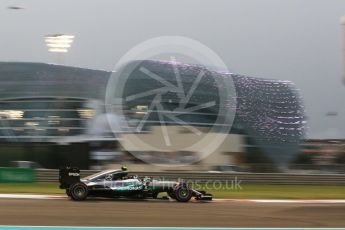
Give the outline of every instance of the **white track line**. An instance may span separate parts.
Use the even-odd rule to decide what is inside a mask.
[[[310,203],[327,204],[332,204],[341,203],[345,203],[345,200],[334,199],[326,200],[293,200],[295,199],[289,200],[281,200],[283,199],[277,200],[271,200],[267,199],[269,200],[251,200],[252,202],[261,203]]]
[[[324,200],[326,199],[320,200],[310,200],[290,199],[213,199],[213,201],[208,201],[211,202],[241,202],[262,203],[290,203],[311,204],[345,204],[345,200],[343,199],[334,199]],[[0,199],[25,199],[44,200],[65,199],[67,199],[67,196],[63,195],[54,195],[32,194],[0,194]]]

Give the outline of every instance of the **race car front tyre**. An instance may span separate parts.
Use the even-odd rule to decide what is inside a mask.
[[[81,182],[79,182],[74,184],[70,187],[69,191],[73,200],[78,201],[84,200],[86,199],[88,194],[88,190],[87,186],[83,183]]]
[[[191,189],[190,189],[185,185],[181,185],[174,189],[174,191],[175,199],[180,202],[188,202],[192,197],[193,193]]]

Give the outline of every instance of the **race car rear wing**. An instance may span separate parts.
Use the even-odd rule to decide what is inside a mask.
[[[80,182],[80,172],[79,168],[75,167],[61,167],[59,171],[59,180],[60,186],[58,186],[62,189],[67,189],[73,184]]]

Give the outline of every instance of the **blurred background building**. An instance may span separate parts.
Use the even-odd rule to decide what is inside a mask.
[[[139,146],[122,146],[111,128],[117,122],[117,117],[107,113],[105,106],[105,94],[108,81],[112,73],[105,71],[39,63],[26,63],[0,62],[0,158],[1,166],[8,166],[11,162],[26,161],[36,162],[44,168],[56,168],[63,165],[76,165],[84,169],[94,167],[106,167],[113,164],[133,164],[133,167],[145,168],[145,161],[133,156],[130,151],[148,158],[154,157],[156,161],[168,159],[172,161],[177,158],[193,159],[198,149],[191,151],[157,152],[153,149],[144,149]],[[232,78],[236,91],[236,111],[233,123],[223,143],[208,157],[187,167],[196,170],[217,170],[223,166],[235,170],[234,165],[266,164],[279,166],[289,164],[301,151],[301,143],[304,137],[306,122],[303,103],[292,82],[286,81],[261,79],[227,73],[216,73],[219,78]],[[224,106],[218,103],[212,108],[196,113],[182,115],[185,122],[207,132],[209,128],[215,124],[217,106]],[[136,69],[127,80],[124,92],[129,94],[138,93],[154,84],[151,78]],[[146,115],[152,98],[145,97],[125,104],[127,120],[137,120]],[[134,134],[153,142],[162,136],[158,124],[157,113],[149,116],[141,132]],[[174,71],[170,63],[154,61],[143,61],[136,68],[145,67],[171,82]],[[173,122],[166,120],[168,129],[175,137],[187,142],[193,138],[189,131]],[[194,94],[194,98],[201,101],[217,96],[214,86],[206,81]],[[182,83],[191,88],[191,76],[195,78],[199,67],[191,66],[187,68],[180,66]],[[162,99],[163,104],[168,107],[174,104],[174,97]],[[121,139],[131,138],[132,132],[121,133]],[[197,100],[194,104],[201,103]]]

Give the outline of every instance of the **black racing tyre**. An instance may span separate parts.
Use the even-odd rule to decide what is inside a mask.
[[[66,189],[66,195],[69,197],[71,197],[71,194],[69,189]]]
[[[184,185],[180,185],[174,189],[174,193],[176,198],[175,199],[180,202],[187,202],[191,199],[193,194],[192,190],[187,187],[189,186]]]
[[[167,193],[170,198],[175,199],[176,199],[176,198],[174,190],[169,190]]]
[[[76,201],[86,200],[88,194],[88,190],[87,186],[83,183],[81,182],[79,182],[72,185],[69,190],[71,195],[71,198]]]

